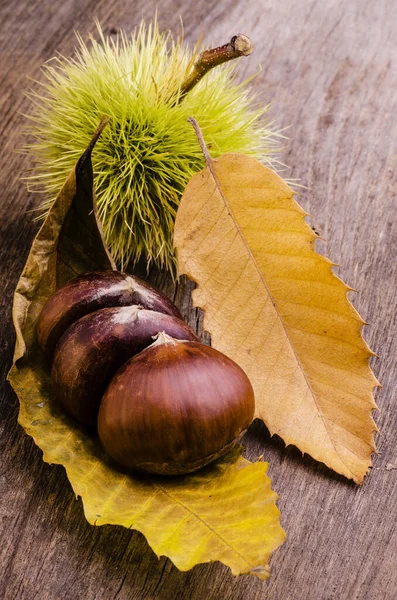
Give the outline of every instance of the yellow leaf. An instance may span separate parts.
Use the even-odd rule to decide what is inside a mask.
[[[204,327],[211,335],[212,345],[232,358],[246,371],[254,387],[257,405],[256,416],[263,419],[271,432],[340,473],[360,484],[371,462],[374,425],[371,412],[375,407],[372,391],[377,382],[367,363],[371,353],[361,335],[363,321],[346,297],[347,287],[331,270],[332,262],[314,251],[315,235],[305,221],[306,214],[293,198],[293,192],[282,179],[255,159],[244,155],[229,154],[212,161],[207,154],[207,167],[192,178],[185,191],[177,215],[174,238],[178,259],[178,274],[185,274],[199,284],[193,293],[194,304],[205,311]]]
[[[251,573],[264,580],[268,575],[267,561],[270,555],[285,539],[276,505],[277,495],[271,490],[266,463],[259,462],[252,464],[240,456],[242,449],[237,449],[223,459],[192,475],[172,478],[135,476],[115,468],[102,450],[97,439],[90,436],[52,402],[49,371],[37,343],[36,326],[38,316],[47,298],[55,289],[77,273],[89,270],[113,268],[114,264],[106,250],[96,218],[92,182],[91,152],[95,138],[79,161],[51,209],[34,242],[15,293],[13,315],[17,336],[13,367],[8,377],[20,400],[19,422],[42,450],[45,462],[63,464],[76,495],[81,496],[87,520],[94,525],[114,524],[136,529],[142,532],[157,555],[167,555],[180,570],[187,570],[199,563],[218,560],[229,566],[234,574]],[[103,121],[96,135],[105,126]]]

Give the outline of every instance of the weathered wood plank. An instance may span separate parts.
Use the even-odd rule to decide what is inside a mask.
[[[0,416],[1,420],[0,513],[1,531],[0,562],[0,598],[20,600],[85,598],[89,600],[178,598],[304,600],[393,600],[397,593],[396,553],[397,549],[397,471],[386,467],[397,462],[396,440],[397,416],[394,399],[396,376],[396,258],[397,253],[396,180],[397,139],[394,133],[397,110],[397,25],[391,1],[286,0],[251,3],[212,0],[188,2],[164,0],[158,10],[160,25],[179,32],[179,14],[183,17],[186,38],[193,43],[201,26],[209,42],[222,43],[239,30],[249,34],[255,45],[255,55],[239,64],[240,77],[254,73],[259,61],[263,67],[253,85],[264,103],[274,100],[271,116],[283,127],[290,126],[280,159],[291,167],[284,176],[299,178],[307,188],[300,191],[300,203],[314,215],[312,222],[327,241],[318,245],[332,260],[344,266],[339,272],[348,283],[361,291],[352,300],[371,325],[365,332],[367,341],[381,356],[373,365],[384,386],[377,399],[383,411],[375,417],[383,434],[377,440],[380,454],[374,458],[374,468],[360,489],[270,438],[262,424],[256,423],[247,441],[249,457],[265,454],[278,493],[283,524],[290,538],[271,560],[272,576],[267,584],[248,577],[234,578],[219,564],[199,566],[187,573],[179,573],[166,558],[156,559],[141,534],[113,527],[93,528],[84,519],[80,501],[75,500],[62,468],[43,464],[40,452],[17,424],[17,400],[6,383],[2,387]],[[26,211],[38,205],[39,197],[27,193],[18,173],[28,167],[28,159],[13,151],[23,143],[20,129],[25,123],[20,113],[30,108],[22,93],[28,86],[26,76],[39,77],[39,65],[58,51],[70,55],[75,44],[73,28],[84,34],[94,30],[95,15],[105,27],[133,28],[142,16],[152,16],[156,2],[88,1],[80,3],[21,0],[1,3],[0,105],[2,217],[0,221],[1,327],[1,376],[7,374],[12,354],[11,297],[36,228]],[[175,297],[192,324],[200,324],[200,317],[191,307],[189,287],[180,286]],[[172,292],[171,283],[153,272],[150,277]]]

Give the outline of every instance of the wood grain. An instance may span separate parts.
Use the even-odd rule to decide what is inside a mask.
[[[342,266],[338,273],[360,293],[353,296],[354,304],[369,323],[364,336],[380,357],[372,364],[384,387],[376,397],[382,411],[375,416],[382,433],[377,439],[379,454],[374,457],[374,468],[359,488],[269,436],[261,422],[255,424],[247,440],[247,456],[266,455],[289,540],[271,559],[272,579],[264,583],[249,577],[233,578],[227,568],[217,564],[199,566],[183,574],[164,558],[157,559],[139,533],[110,526],[94,528],[85,521],[80,501],[75,499],[62,468],[42,463],[41,452],[17,425],[17,400],[7,383],[2,383],[0,417],[1,421],[0,508],[1,537],[0,556],[0,597],[9,600],[113,600],[150,599],[393,600],[397,594],[397,470],[389,467],[397,462],[396,356],[397,154],[396,118],[397,112],[397,22],[391,0],[327,0],[260,0],[249,5],[241,0],[181,2],[165,0],[158,6],[159,25],[180,32],[179,15],[183,18],[186,38],[193,43],[201,28],[209,42],[223,43],[239,30],[251,36],[256,52],[239,64],[240,78],[261,69],[253,85],[264,103],[274,101],[271,115],[281,127],[290,127],[279,159],[290,166],[282,175],[297,178],[307,187],[300,190],[300,203],[314,215],[311,222],[326,240],[317,247]],[[23,94],[29,85],[26,77],[40,78],[39,66],[57,51],[69,56],[75,44],[74,28],[86,36],[96,16],[108,31],[113,27],[131,30],[143,16],[151,17],[157,4],[153,1],[96,1],[4,0],[0,3],[1,17],[0,39],[1,221],[0,269],[2,282],[0,334],[2,382],[11,363],[14,337],[11,321],[12,294],[37,227],[27,211],[37,206],[40,198],[27,192],[19,177],[29,166],[27,158],[14,151],[24,143],[24,112],[31,109]],[[200,328],[200,315],[190,307],[191,284],[185,282],[176,288],[161,274],[152,273],[150,278],[174,295],[190,323]]]

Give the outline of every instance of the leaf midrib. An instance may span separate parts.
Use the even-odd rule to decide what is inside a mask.
[[[223,191],[222,187],[214,168],[214,162],[218,162],[223,158],[212,160],[208,152],[205,152],[205,158],[207,167],[214,181],[216,188],[226,207],[227,213],[232,220],[235,227],[243,243],[245,248],[257,271],[264,287],[274,307],[277,316],[282,326],[289,344],[305,381],[311,396],[323,423],[324,428],[332,445],[336,454],[349,472],[354,475],[350,468],[343,459],[336,447],[319,406],[314,392],[292,342],[287,329],[279,312],[276,302],[267,285],[262,272],[252,251],[235,216],[231,206],[226,196]],[[291,198],[294,196],[292,192]]]
[[[184,510],[190,514],[207,528],[211,533],[221,540],[224,545],[229,548],[242,560],[250,567],[251,570],[255,566],[252,564],[217,531],[211,525],[185,504],[177,499],[160,485],[152,480],[150,480],[154,488],[156,488],[162,492],[171,502],[178,505]]]

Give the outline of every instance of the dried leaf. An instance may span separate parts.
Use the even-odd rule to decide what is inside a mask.
[[[16,331],[16,344],[14,356],[14,362],[24,355],[30,347],[36,343],[35,327],[37,319],[47,298],[68,281],[80,273],[89,271],[114,269],[115,265],[107,250],[103,240],[101,227],[97,219],[92,181],[93,177],[91,158],[92,148],[109,120],[104,116],[87,149],[81,157],[67,179],[34,241],[28,258],[15,292],[13,310],[13,318]]]
[[[229,566],[234,574],[251,573],[263,579],[268,576],[267,561],[271,552],[284,541],[285,535],[279,523],[279,512],[275,503],[277,496],[270,487],[266,463],[259,462],[252,464],[240,456],[240,449],[198,473],[182,478],[136,477],[112,467],[96,439],[88,436],[52,402],[49,372],[37,344],[35,329],[38,316],[45,301],[58,285],[65,283],[72,275],[89,270],[114,268],[113,262],[107,253],[96,219],[92,185],[91,151],[96,137],[72,172],[36,238],[16,290],[13,315],[17,336],[14,366],[8,376],[20,400],[19,422],[42,450],[45,462],[62,464],[76,494],[82,497],[86,517],[90,523],[100,525],[111,523],[142,531],[155,553],[170,557],[179,569],[186,570],[199,563],[218,560]]]
[[[213,346],[234,359],[249,375],[255,391],[257,403],[256,415],[264,420],[271,433],[277,433],[288,444],[293,444],[334,470],[360,484],[372,461],[374,424],[371,411],[376,408],[371,391],[377,382],[367,363],[371,353],[361,335],[362,320],[346,297],[347,287],[331,270],[332,262],[314,251],[315,235],[305,221],[306,214],[293,198],[293,192],[282,179],[255,159],[244,155],[229,154],[212,161],[207,154],[207,167],[192,178],[185,191],[177,215],[174,241],[178,254],[178,272],[192,278],[198,285],[193,294],[194,305],[205,310],[204,327],[210,333]]]

